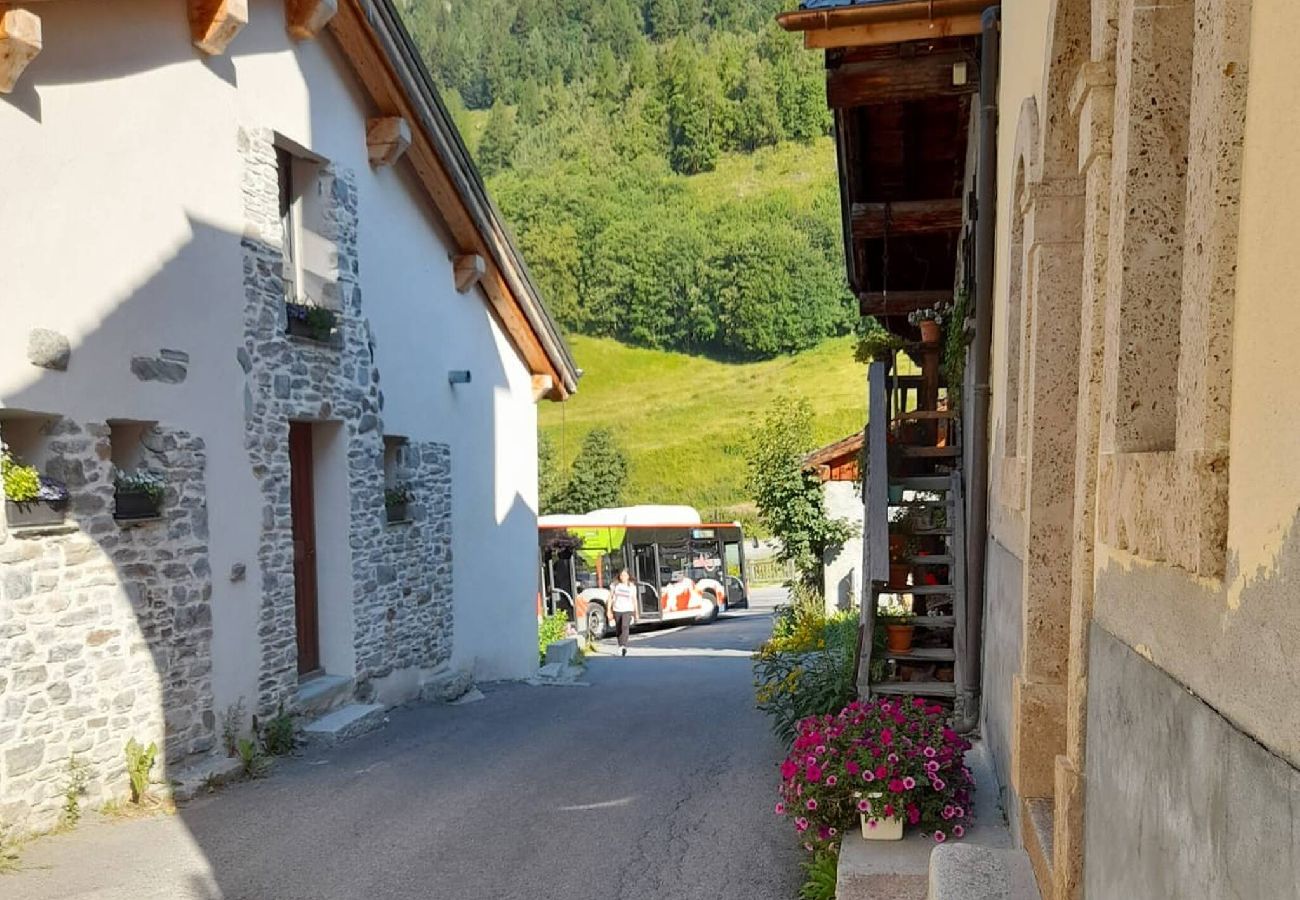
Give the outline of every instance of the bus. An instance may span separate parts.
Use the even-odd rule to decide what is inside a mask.
[[[599,640],[608,632],[609,585],[623,568],[628,569],[639,592],[634,624],[661,622],[713,622],[725,610],[749,607],[742,529],[738,523],[704,523],[690,507],[634,507],[599,511],[580,516],[544,516],[539,519],[540,578],[539,613],[566,613],[579,631]]]

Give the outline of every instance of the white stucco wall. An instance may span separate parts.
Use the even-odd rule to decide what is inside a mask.
[[[824,576],[824,593],[828,612],[852,608],[861,602],[863,550],[862,532],[864,519],[864,507],[859,486],[853,482],[828,481],[823,486],[827,516],[833,520],[845,519],[857,528],[856,534],[842,545],[834,556],[827,555]]]
[[[185,5],[168,0],[125,0],[104,4],[59,1],[40,4],[45,46],[12,96],[0,103],[0,168],[7,173],[0,245],[5,248],[4,327],[0,329],[0,405],[94,421],[116,418],[158,421],[202,435],[208,447],[207,494],[211,539],[214,688],[218,709],[256,691],[259,584],[255,563],[261,501],[244,446],[242,380],[235,353],[242,339],[242,164],[235,145],[240,127],[267,127],[356,174],[360,208],[359,258],[364,310],[373,326],[385,400],[385,432],[450,444],[452,461],[456,664],[473,664],[481,677],[522,675],[535,666],[535,418],[528,373],[478,296],[456,294],[441,228],[405,167],[370,169],[365,142],[365,118],[373,114],[329,35],[297,45],[287,38],[280,0],[252,0],[249,23],[222,57],[207,58],[190,44]],[[63,332],[73,343],[71,367],[61,375],[33,367],[26,360],[27,334],[35,326]],[[190,354],[189,375],[181,386],[141,382],[128,369],[132,355],[155,356],[162,347]],[[449,368],[469,368],[474,382],[453,389],[446,383]],[[248,579],[233,583],[228,574],[236,563],[247,566]],[[330,575],[347,578],[345,565]]]

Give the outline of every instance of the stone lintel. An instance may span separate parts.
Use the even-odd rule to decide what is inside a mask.
[[[28,64],[39,54],[43,46],[41,20],[36,14],[9,4],[0,3],[0,93],[11,93]]]

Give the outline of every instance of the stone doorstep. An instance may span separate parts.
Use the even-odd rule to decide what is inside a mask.
[[[379,728],[387,721],[386,708],[379,704],[361,704],[353,703],[342,707],[324,716],[306,724],[303,729],[304,736],[312,743],[327,746],[346,740]]]
[[[295,694],[294,710],[305,717],[320,717],[347,702],[351,697],[356,680],[345,676],[323,674],[300,683]]]
[[[1033,870],[1027,852],[1017,849],[1001,849],[957,843],[937,846],[930,855],[928,900],[1041,900]]]
[[[239,778],[242,773],[242,762],[240,758],[221,755],[213,755],[199,759],[169,775],[172,799],[177,802],[187,802],[200,794],[209,786],[219,786]]]

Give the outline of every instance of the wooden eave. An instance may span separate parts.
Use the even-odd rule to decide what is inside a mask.
[[[778,23],[787,31],[802,32],[807,49],[828,49],[896,44],[902,42],[975,35],[980,34],[983,9],[997,4],[998,0],[898,0],[897,2],[790,11],[777,16]]]
[[[802,466],[804,470],[816,469],[822,481],[831,480],[832,470],[841,469],[847,466],[856,469],[863,445],[864,437],[863,432],[858,432],[842,439],[817,449],[804,456]]]

